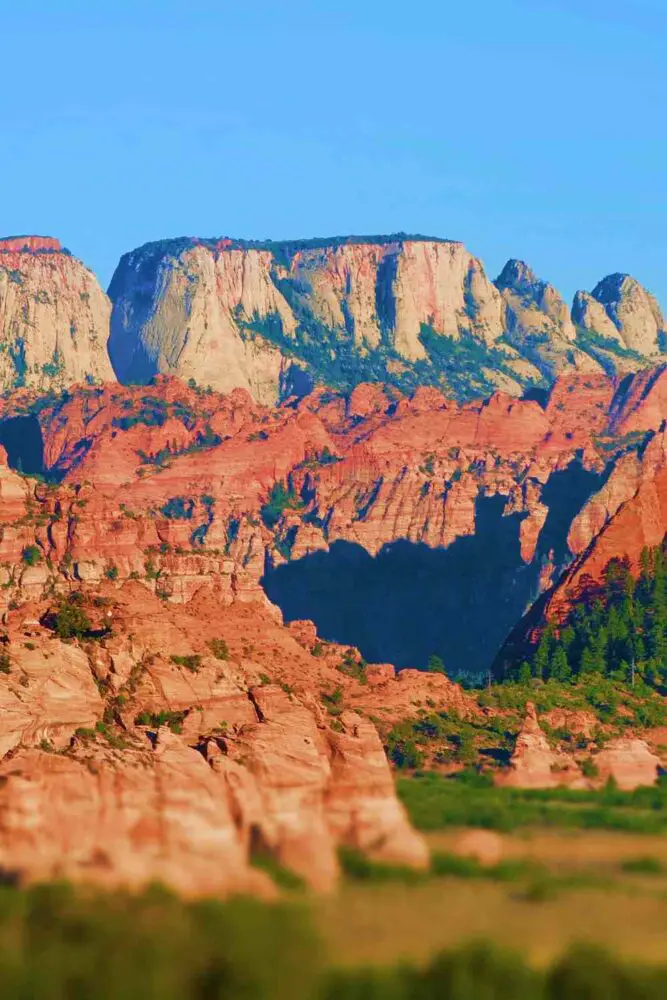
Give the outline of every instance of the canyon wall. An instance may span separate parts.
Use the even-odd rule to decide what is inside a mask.
[[[442,655],[450,670],[486,671],[504,638],[528,608],[609,534],[623,507],[657,478],[662,462],[664,367],[630,376],[562,375],[542,397],[518,399],[499,391],[483,402],[460,404],[425,386],[406,396],[389,387],[362,383],[349,396],[323,389],[274,409],[257,403],[241,388],[224,395],[160,376],[151,387],[112,385],[74,389],[47,403],[23,389],[4,400],[0,414],[0,437],[14,466],[28,467],[27,442],[39,441],[40,472],[52,482],[35,484],[6,465],[0,471],[0,488],[6,497],[0,546],[0,607],[42,597],[51,587],[137,579],[169,603],[187,603],[200,586],[215,578],[223,601],[272,599],[289,619],[315,619],[324,638],[358,646],[369,660],[423,667],[431,654]]]

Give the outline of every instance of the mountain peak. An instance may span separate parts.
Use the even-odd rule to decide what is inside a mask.
[[[503,291],[507,289],[534,296],[536,292],[541,292],[545,286],[544,282],[540,280],[530,266],[523,261],[516,259],[509,259],[500,274],[494,283],[499,290]]]

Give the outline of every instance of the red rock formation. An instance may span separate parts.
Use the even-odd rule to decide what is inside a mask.
[[[0,865],[29,879],[61,877],[137,887],[158,879],[187,894],[269,890],[271,884],[251,867],[253,851],[267,851],[318,889],[331,889],[337,876],[336,845],[345,843],[385,859],[423,867],[428,854],[396,798],[388,765],[376,730],[368,720],[348,710],[339,717],[335,732],[319,703],[319,689],[339,684],[351,695],[360,685],[302,648],[263,604],[236,605],[225,611],[210,588],[204,588],[187,608],[170,608],[134,582],[118,590],[106,584],[106,594],[86,597],[91,613],[113,623],[113,632],[85,645],[61,643],[36,620],[43,617],[44,603],[10,613],[5,645],[9,665],[0,676],[0,696],[6,720],[0,776]]]
[[[0,253],[19,253],[28,251],[33,253],[46,251],[59,252],[63,249],[58,239],[50,237],[33,236],[28,236],[8,237],[0,239]]]
[[[544,407],[498,393],[485,403],[460,406],[428,388],[393,403],[379,386],[359,386],[348,400],[318,391],[295,407],[265,408],[239,388],[227,396],[190,388],[175,379],[159,379],[153,387],[78,387],[38,411],[46,468],[64,478],[61,487],[37,486],[0,467],[6,524],[0,543],[0,605],[42,595],[44,588],[65,580],[140,577],[146,586],[173,601],[186,601],[213,575],[225,601],[261,596],[258,583],[268,561],[276,563],[327,548],[338,539],[357,543],[374,556],[388,543],[402,538],[437,548],[477,534],[479,505],[486,497],[500,498],[504,516],[516,516],[520,558],[528,565],[540,560],[539,583],[545,589],[555,580],[572,554],[586,561],[572,564],[558,593],[571,600],[583,576],[598,576],[610,556],[632,549],[637,559],[642,546],[660,535],[661,469],[666,466],[662,418],[651,406],[641,420],[650,439],[644,450],[624,436],[617,443],[613,430],[620,397],[639,400],[633,411],[637,420],[647,378],[642,374],[629,384],[594,376],[568,377],[554,386]],[[558,564],[542,540],[550,511],[551,482],[573,466],[601,476],[608,461],[612,467],[604,485],[573,518],[567,537],[569,552]],[[294,499],[267,529],[260,513],[276,484],[290,481]],[[35,395],[22,389],[1,402],[0,413],[7,417],[30,411]],[[41,557],[35,565],[25,565],[21,552],[35,544]]]
[[[538,384],[563,372],[601,373],[640,370],[661,357],[663,320],[656,302],[636,281],[620,275],[607,278],[589,295],[579,292],[572,313],[554,287],[538,279],[524,262],[510,260],[495,282],[489,281],[482,264],[458,241],[398,236],[249,244],[229,239],[182,238],[144,245],[122,257],[109,289],[114,305],[109,346],[114,366],[122,382],[137,377],[147,381],[158,372],[192,377],[226,391],[242,385],[261,402],[273,402],[299,379],[325,384],[334,380],[353,390],[356,377],[401,384],[406,373],[419,382],[430,381],[467,399],[483,395],[493,386],[517,396],[527,384]]]
[[[537,719],[534,705],[530,702],[526,706],[526,716],[521,730],[518,736],[511,760],[510,771],[498,777],[498,784],[522,788],[551,788],[563,784],[573,785],[581,780],[581,773],[575,762],[565,754],[554,750],[550,745]]]
[[[1,400],[0,420],[36,411],[43,440],[45,467],[63,478],[59,484],[40,483],[9,468],[0,450],[0,608],[7,626],[7,674],[0,672],[2,776],[0,787],[0,864],[35,877],[58,874],[138,885],[157,877],[192,893],[266,887],[247,861],[258,845],[323,889],[336,880],[336,845],[346,843],[383,858],[423,865],[426,855],[392,792],[391,776],[371,716],[383,727],[426,710],[477,713],[473,699],[444,676],[378,664],[366,668],[366,685],[345,673],[344,647],[321,643],[312,622],[284,624],[258,583],[267,563],[325,548],[338,538],[355,542],[375,554],[388,542],[407,538],[436,548],[477,532],[480,498],[499,497],[504,516],[520,515],[516,545],[526,566],[545,554],[541,538],[551,512],[553,477],[572,467],[609,476],[567,527],[572,563],[546,604],[546,614],[556,616],[603,572],[610,557],[627,554],[636,566],[643,545],[661,542],[667,528],[667,467],[658,374],[623,382],[584,375],[557,382],[543,405],[498,393],[488,401],[460,406],[430,388],[399,398],[376,386],[360,386],[350,399],[319,391],[295,404],[269,410],[239,388],[225,397],[164,378],[151,387],[79,386],[43,405],[25,388]],[[569,758],[550,747],[533,713],[528,713],[507,781],[541,788],[582,780]],[[60,593],[83,589],[94,624],[114,631],[88,647],[60,642],[39,624]],[[600,769],[632,782],[655,766],[636,746],[600,755]],[[285,485],[284,508],[265,516],[277,483]],[[629,422],[642,429],[640,438],[627,438]],[[590,720],[580,720],[579,732],[590,733]],[[550,554],[550,573],[560,569]]]
[[[652,753],[644,740],[635,739],[617,739],[607,744],[594,759],[602,783],[612,778],[621,790],[630,791],[642,786],[651,786],[656,783],[660,766],[660,759]]]

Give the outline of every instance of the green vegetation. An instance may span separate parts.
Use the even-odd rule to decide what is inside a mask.
[[[366,661],[358,655],[354,648],[350,647],[345,652],[342,660],[337,666],[338,671],[349,677],[353,678],[362,684],[367,684],[366,669]]]
[[[633,578],[628,561],[613,558],[606,567],[604,583],[593,600],[578,603],[562,627],[549,626],[544,632],[531,658],[520,663],[505,664],[504,677],[526,683],[532,678],[543,680],[553,679],[566,684],[577,679],[608,678],[616,684],[629,684],[641,691],[652,690],[667,694],[667,562],[663,548],[644,549],[641,559],[641,573],[638,581]],[[657,725],[667,721],[667,715],[657,700],[653,709],[644,708],[638,722],[643,725]],[[612,686],[603,690],[608,713],[612,715],[618,703]]]
[[[209,425],[206,425],[205,430],[198,433],[194,441],[185,447],[177,448],[168,445],[153,454],[148,454],[142,450],[137,450],[137,455],[145,465],[152,465],[163,468],[174,458],[206,450],[216,446],[222,442],[222,438],[214,433]],[[172,414],[188,426],[193,423],[194,417],[189,415],[189,411],[174,409]],[[131,427],[136,423],[144,422],[133,417]],[[121,418],[124,423],[123,429],[129,429],[126,425],[128,418]]]
[[[322,1000],[444,1000],[659,1000],[667,987],[667,970],[634,967],[591,945],[574,946],[548,969],[538,971],[527,964],[518,954],[480,941],[438,954],[425,968],[418,970],[407,967],[385,970],[344,971],[331,973]]]
[[[492,1000],[662,1000],[667,990],[667,968],[633,964],[592,945],[576,945],[548,965],[537,969],[513,952],[479,941],[448,949],[420,964],[361,969],[328,967],[322,946],[310,922],[308,908],[294,899],[278,905],[251,900],[184,902],[157,887],[139,895],[85,891],[58,884],[20,890],[10,886],[0,888],[0,987],[3,996],[24,1000],[244,1000]],[[253,862],[279,880],[284,876],[280,867],[257,856]],[[288,892],[299,888],[291,877]]]
[[[423,767],[429,755],[435,764],[454,763],[469,765],[476,764],[485,750],[493,751],[494,758],[504,761],[509,759],[520,725],[519,713],[513,718],[501,717],[474,716],[469,719],[462,718],[455,710],[422,712],[417,719],[406,719],[395,724],[386,736],[385,747],[390,760],[400,769],[415,769]]]
[[[73,592],[67,597],[60,598],[55,609],[47,617],[45,623],[62,639],[68,640],[74,638],[80,639],[89,636],[92,631],[92,624],[83,605],[83,596],[78,592]]]
[[[303,879],[291,870],[282,865],[270,852],[257,848],[250,853],[250,863],[253,867],[265,872],[271,879],[277,887],[286,891],[299,892],[305,890],[305,883]]]
[[[393,864],[371,859],[360,851],[347,847],[341,847],[338,852],[342,872],[348,880],[365,883],[400,882],[411,884],[420,883],[435,877],[452,877],[468,879],[488,879],[493,881],[510,882],[538,873],[542,873],[538,865],[530,865],[520,860],[508,860],[485,866],[475,859],[447,852],[432,852],[430,866],[424,870]]]
[[[340,715],[343,709],[343,692],[342,687],[338,686],[331,692],[321,692],[321,699],[328,712],[332,716],[336,716]]]
[[[443,674],[447,674],[444,663],[441,657],[435,654],[434,654],[429,657],[426,668],[427,672]]]
[[[302,505],[291,484],[286,485],[278,481],[272,487],[266,504],[261,507],[260,513],[263,521],[268,528],[274,528],[287,509],[299,509]]]
[[[642,856],[640,857],[628,859],[623,862],[621,867],[623,871],[630,874],[651,875],[660,875],[664,873],[664,867],[659,859],[651,856]]]
[[[408,393],[420,385],[436,385],[460,401],[488,395],[496,389],[488,373],[499,371],[518,384],[528,385],[529,381],[512,369],[510,355],[500,347],[489,347],[465,330],[457,331],[458,336],[448,335],[428,324],[422,324],[419,336],[428,356],[410,365],[390,346],[389,336],[395,322],[393,301],[379,290],[376,309],[384,336],[381,345],[361,353],[355,340],[353,315],[344,315],[344,328],[331,329],[313,315],[299,288],[292,280],[274,273],[273,279],[299,321],[295,336],[285,334],[279,313],[248,317],[238,308],[235,318],[242,336],[248,338],[259,337],[279,347],[286,356],[294,358],[296,365],[305,367],[316,382],[347,393],[364,381],[380,382]]]
[[[456,399],[464,400],[476,396],[487,396],[494,392],[496,386],[484,371],[499,371],[519,384],[526,384],[526,380],[509,366],[510,354],[497,347],[488,347],[485,343],[462,331],[458,337],[449,336],[435,330],[431,325],[422,323],[419,338],[429,357],[429,362],[419,361],[415,366],[419,378],[427,377],[431,366],[441,374],[444,384]]]
[[[160,511],[164,517],[174,520],[188,520],[192,518],[195,504],[194,500],[178,496],[170,498],[160,509]]]
[[[195,674],[200,669],[201,663],[201,655],[196,654],[184,655],[177,655],[173,654],[169,657],[173,663],[177,665],[182,666]]]
[[[216,659],[224,661],[228,660],[229,656],[229,650],[227,644],[224,639],[216,638],[210,641],[208,645],[211,652]]]
[[[607,355],[611,354],[616,357],[646,364],[646,360],[642,354],[626,347],[614,339],[607,337],[577,325],[576,330],[576,342],[579,347],[600,362],[607,373],[612,375],[616,373],[617,368],[612,359],[608,359]]]
[[[295,905],[269,905],[241,898],[224,904],[211,900],[188,904],[157,888],[138,896],[77,891],[61,884],[19,890],[5,886],[0,891],[0,993],[18,1000],[220,1000],[242,998],[254,1000],[313,1000],[321,973],[321,949],[303,910]]]
[[[41,560],[41,551],[37,545],[29,545],[23,549],[22,555],[22,559],[25,564],[29,566],[36,566]]]
[[[436,830],[451,826],[473,826],[509,832],[524,827],[548,827],[562,829],[605,829],[641,834],[667,834],[667,783],[663,779],[655,787],[643,787],[631,792],[623,792],[611,785],[598,791],[576,791],[563,788],[543,790],[494,787],[490,776],[473,772],[463,772],[455,777],[445,777],[432,773],[420,773],[411,778],[398,778],[398,792],[414,824],[422,830]]]
[[[187,712],[182,712],[162,711],[158,713],[152,713],[145,711],[138,714],[135,718],[135,725],[142,726],[151,726],[157,728],[166,725],[174,734],[180,734],[182,728],[182,724],[186,716]]]
[[[42,365],[42,373],[48,377],[54,378],[61,374],[64,371],[65,365],[64,359],[58,348],[55,348],[50,362],[47,362]]]

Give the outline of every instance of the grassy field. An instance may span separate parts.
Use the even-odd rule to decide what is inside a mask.
[[[390,963],[401,960],[423,963],[441,948],[450,948],[475,938],[520,951],[529,961],[542,965],[556,957],[574,942],[591,941],[629,959],[661,963],[667,955],[667,838],[620,833],[535,831],[502,836],[505,867],[498,878],[492,869],[487,877],[478,872],[443,877],[348,880],[339,895],[314,901],[317,925],[327,945],[332,962],[352,966]],[[427,835],[435,857],[450,857],[461,831],[452,829]]]
[[[602,792],[526,791],[488,787],[474,780],[455,781],[431,775],[399,779],[399,790],[414,823],[423,830],[433,855],[432,871],[424,876],[348,863],[348,875],[340,895],[313,901],[317,923],[333,962],[347,966],[380,965],[401,961],[424,963],[440,950],[478,939],[519,951],[532,963],[543,967],[575,942],[592,942],[630,960],[660,964],[667,955],[667,798],[664,784],[627,794],[610,787]],[[501,861],[488,869],[457,856],[457,840],[473,826],[496,830],[500,839]]]
[[[530,790],[494,787],[489,778],[472,774],[453,779],[429,772],[412,777],[398,779],[397,788],[415,826],[424,831],[431,831],[453,826],[473,826],[502,831],[547,827],[565,829],[613,830],[639,834],[667,834],[667,784],[664,780],[654,787],[639,788],[634,792],[622,792],[612,786],[599,791],[574,791],[563,788],[550,790]]]
[[[574,800],[560,793],[519,793],[480,787],[479,782],[418,778],[402,794],[431,847],[431,870],[422,872],[374,864],[351,850],[340,852],[344,875],[339,893],[326,897],[312,895],[273,863],[263,865],[285,889],[282,900],[274,906],[256,900],[184,901],[156,887],[138,896],[60,885],[27,887],[0,886],[0,996],[27,1000],[305,1000],[555,1000],[663,1000],[667,993],[667,838],[643,821],[636,830],[607,830],[572,824],[576,811],[663,819],[663,787],[628,796],[611,789]],[[474,815],[485,793],[488,824],[505,830],[485,835],[497,852],[488,866],[462,855],[460,839],[471,826],[455,826],[444,803],[450,802],[455,815]],[[565,826],[554,821],[560,811],[568,814]]]

